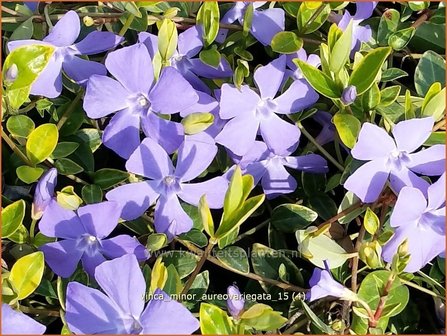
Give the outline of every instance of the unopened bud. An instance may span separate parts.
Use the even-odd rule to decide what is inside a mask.
[[[16,64],[12,64],[8,69],[6,72],[5,77],[5,84],[8,85],[12,84],[16,79],[18,75],[18,68]]]
[[[357,96],[357,92],[356,87],[351,85],[347,87],[343,90],[341,98],[341,102],[345,105],[349,105],[353,103],[355,100]]]
[[[93,26],[95,22],[93,18],[89,16],[85,16],[83,19],[83,22],[86,27],[88,27]]]

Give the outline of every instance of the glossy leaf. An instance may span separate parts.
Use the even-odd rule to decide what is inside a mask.
[[[2,228],[2,238],[7,238],[16,232],[16,231],[22,223],[25,215],[25,203],[23,200],[19,200],[3,208],[1,213],[2,221],[1,230]]]
[[[47,159],[53,152],[56,147],[58,140],[59,135],[56,125],[52,124],[43,124],[36,128],[29,134],[28,139],[26,145],[26,153],[28,157],[33,164],[39,163]]]
[[[39,285],[41,281],[43,275],[44,267],[44,257],[43,252],[35,252],[30,254],[23,257],[16,261],[11,270],[11,273],[9,279],[13,284],[18,294],[18,300],[21,300],[29,296]]]

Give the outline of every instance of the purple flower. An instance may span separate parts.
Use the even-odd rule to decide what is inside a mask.
[[[44,333],[46,329],[45,326],[24,314],[20,312],[14,310],[7,304],[3,303],[1,311],[1,335],[40,335]]]
[[[229,63],[223,56],[219,64],[216,68],[202,62],[197,56],[202,48],[203,44],[198,28],[194,26],[186,30],[178,36],[178,46],[176,51],[170,59],[170,65],[177,69],[190,83],[195,89],[209,94],[211,92],[209,88],[198,76],[215,79],[220,78],[231,77],[233,73]],[[139,34],[139,42],[145,44],[153,59],[158,48],[158,36],[145,32]]]
[[[248,1],[242,1],[234,3],[236,4],[229,10],[225,14],[220,23],[231,24],[238,20],[240,24],[242,24],[247,7],[252,3],[254,8],[252,22],[250,30],[251,34],[260,42],[264,45],[269,45],[276,34],[284,30],[285,24],[285,14],[282,8],[272,8],[261,10],[259,8],[268,2],[264,1],[250,2]],[[218,41],[223,42],[227,34],[227,30],[221,29]]]
[[[32,206],[32,219],[40,219],[48,205],[54,197],[54,190],[57,183],[57,168],[52,168],[47,171],[40,179],[37,184],[36,189],[34,194],[34,198]]]
[[[37,8],[38,10],[39,5],[39,1],[27,1],[23,2],[25,6],[29,8],[32,12],[36,12]]]
[[[445,170],[445,145],[435,145],[413,154],[428,138],[432,131],[434,121],[432,117],[427,118],[406,120],[395,125],[392,131],[395,140],[385,132],[382,128],[370,123],[363,124],[358,140],[351,153],[355,159],[369,161],[356,170],[346,181],[344,185],[346,189],[357,195],[362,201],[367,203],[374,202],[380,194],[389,176],[392,189],[397,193],[405,186],[410,186],[420,189],[425,196],[429,183],[414,173],[432,176],[441,175]]]
[[[76,334],[190,334],[199,328],[199,322],[182,304],[170,298],[166,293],[159,289],[152,294],[152,298],[145,308],[146,283],[137,261],[134,255],[125,255],[110,261],[107,261],[98,266],[95,271],[95,279],[103,291],[91,288],[77,282],[70,282],[67,287],[65,318],[70,330]]]
[[[319,56],[314,54],[307,55],[306,50],[302,48],[295,53],[289,54],[286,55],[287,59],[287,65],[288,69],[286,71],[286,77],[292,77],[294,80],[303,79],[304,77],[301,71],[298,67],[292,60],[297,58],[317,68],[321,65],[321,61]]]
[[[384,246],[382,255],[385,261],[391,262],[400,244],[407,238],[408,244],[408,252],[410,256],[409,262],[405,269],[406,272],[415,272],[421,269],[434,258],[445,253],[445,222],[446,218],[445,213],[446,209],[445,204],[445,172],[436,182],[428,187],[428,202],[424,195],[420,190],[410,187],[404,187],[400,192],[390,219],[391,226],[396,228],[394,235],[388,243]]]
[[[89,118],[101,118],[117,111],[105,129],[103,136],[103,143],[127,160],[140,143],[140,126],[146,135],[159,142],[162,147],[170,153],[176,150],[183,141],[184,137],[184,131],[181,124],[161,118],[156,114],[173,114],[189,107],[198,101],[198,94],[174,67],[167,67],[163,69],[157,82],[155,84],[152,63],[148,50],[143,43],[138,44],[112,52],[108,55],[105,64],[109,72],[116,78],[114,79],[104,76],[95,75],[90,78],[84,100],[84,108]]]
[[[372,36],[372,31],[369,25],[363,26],[360,25],[361,22],[369,18],[372,14],[378,2],[370,1],[366,1],[364,2],[356,2],[357,9],[355,15],[353,16],[346,10],[343,16],[338,18],[338,27],[344,31],[347,27],[351,19],[353,20],[353,27],[352,44],[351,49],[352,51],[351,56],[354,52],[359,50],[362,42],[367,42],[371,40]]]
[[[78,37],[80,32],[80,23],[78,14],[73,11],[69,11],[61,18],[48,35],[42,41],[32,40],[22,40],[12,41],[8,43],[8,49],[11,51],[18,47],[33,44],[49,45],[53,46],[55,50],[47,65],[32,85],[30,93],[34,95],[40,95],[51,98],[59,96],[62,90],[62,79],[61,68],[71,78],[79,84],[85,84],[89,77],[95,74],[106,75],[106,68],[101,63],[86,60],[76,56],[79,55],[86,55],[97,54],[113,48],[122,42],[123,38],[112,33],[96,31],[92,32],[79,42],[74,43]]]
[[[62,208],[53,200],[48,206],[39,224],[40,231],[46,236],[61,238],[57,242],[45,244],[40,248],[44,253],[46,261],[56,275],[63,277],[68,277],[75,271],[77,264],[81,259],[84,268],[88,274],[93,275],[96,267],[108,258],[113,259],[129,253],[135,254],[140,261],[148,259],[148,251],[136,239],[126,235],[120,235],[109,239],[105,239],[117,225],[121,212],[121,208],[116,202],[104,202],[80,207],[76,212]]]
[[[357,295],[353,292],[341,284],[334,280],[329,270],[327,269],[323,269],[315,268],[311,278],[310,277],[309,284],[311,288],[310,291],[306,293],[306,297],[309,301],[313,301],[321,298],[328,297],[334,297],[338,298],[342,300],[353,301],[357,301]]]
[[[276,153],[268,149],[264,142],[256,141],[250,151],[239,160],[235,160],[243,170],[244,174],[249,174],[253,176],[255,185],[260,181],[265,194],[270,199],[274,198],[283,194],[291,193],[297,189],[297,182],[284,167],[287,167],[302,171],[317,173],[323,173],[327,172],[328,168],[326,160],[321,156],[314,154],[309,154],[301,156],[291,156],[297,146],[290,150],[282,153]]]
[[[355,86],[350,85],[343,90],[341,98],[341,102],[345,105],[349,105],[353,103],[357,97],[357,91]]]
[[[315,103],[318,99],[318,94],[303,80],[294,81],[288,89],[280,97],[275,98],[284,77],[286,59],[284,55],[270,63],[257,69],[254,74],[254,80],[260,92],[260,95],[244,84],[240,89],[228,84],[224,84],[221,90],[220,115],[221,119],[231,119],[224,127],[221,133],[216,137],[216,141],[229,149],[237,155],[244,155],[254,144],[256,136],[259,130],[267,145],[276,152],[284,152],[296,145],[300,136],[299,128],[281,118],[276,114],[289,114],[297,112]]]
[[[243,310],[244,309],[245,301],[239,290],[236,286],[229,286],[227,289],[227,293],[228,297],[227,302],[227,307],[229,312],[233,318],[237,319]]]
[[[132,183],[115,188],[106,194],[106,199],[119,202],[123,207],[122,218],[130,220],[140,217],[148,208],[158,200],[155,209],[154,224],[157,232],[165,233],[170,239],[191,229],[193,224],[192,220],[182,208],[178,198],[192,205],[198,205],[201,196],[206,194],[210,208],[222,208],[224,196],[227,188],[227,180],[222,177],[217,177],[204,182],[194,183],[188,183],[201,174],[211,163],[217,152],[217,147],[210,136],[203,132],[194,137],[192,142],[188,137],[178,150],[176,168],[173,164],[165,150],[150,138],[145,138],[126,163],[126,168],[129,172],[143,176],[149,179],[141,182]]]
[[[322,126],[322,128],[320,132],[316,138],[315,139],[319,145],[324,145],[330,142],[334,141],[334,138],[336,130],[335,126],[332,122],[332,116],[330,113],[323,111],[318,111],[313,115],[313,119]]]

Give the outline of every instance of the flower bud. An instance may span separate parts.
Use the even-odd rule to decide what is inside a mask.
[[[351,85],[347,87],[343,90],[341,98],[341,102],[345,105],[349,105],[353,103],[355,100],[357,96],[357,92],[356,87]]]
[[[12,84],[16,79],[18,75],[18,68],[16,64],[12,64],[8,69],[6,72],[4,82],[5,80],[5,84],[8,85]]]
[[[228,299],[227,300],[227,307],[229,312],[233,317],[234,318],[238,318],[239,314],[240,315],[244,308],[245,301],[242,296],[239,290],[236,286],[229,286],[227,290]]]
[[[94,23],[95,23],[93,18],[89,16],[85,16],[83,19],[83,22],[86,27],[89,27],[94,25]]]
[[[359,251],[359,256],[360,258],[369,268],[374,269],[381,267],[382,267],[381,256],[381,249],[382,251],[380,244],[376,241],[374,242],[366,243],[362,245]]]

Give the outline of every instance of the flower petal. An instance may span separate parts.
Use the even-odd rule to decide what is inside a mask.
[[[63,278],[67,278],[71,276],[74,272],[83,254],[83,250],[78,248],[77,249],[78,242],[75,240],[61,240],[56,242],[46,244],[41,246],[39,250],[43,251],[45,257],[45,261],[50,267],[52,271]]]
[[[220,176],[211,179],[207,181],[198,183],[185,183],[181,185],[182,191],[178,195],[181,199],[187,203],[197,206],[202,196],[205,195],[210,208],[217,209],[222,208],[225,196],[228,186],[228,180]]]
[[[82,257],[81,258],[82,264],[84,269],[89,276],[93,277],[95,273],[95,269],[101,264],[106,261],[105,257],[101,254],[99,250],[95,249],[97,250],[92,251],[88,251],[91,253],[84,253]]]
[[[409,155],[410,161],[407,167],[413,171],[419,174],[431,176],[435,176],[440,175],[444,173],[446,168],[445,159],[446,154],[446,149],[445,145],[439,144]]]
[[[105,146],[111,149],[116,153],[123,158],[128,159],[132,153],[136,150],[140,143],[140,116],[129,112],[128,110],[124,110],[115,114],[111,119],[104,131],[102,139]]]
[[[77,211],[79,218],[89,234],[101,239],[107,237],[113,230],[117,226],[121,213],[121,206],[119,203],[111,201],[100,202],[102,203],[89,204],[79,208]]]
[[[150,138],[156,142],[168,153],[172,153],[177,150],[184,140],[184,126],[180,123],[167,120],[156,115],[155,113],[149,112],[146,117],[141,118],[142,123],[142,127],[144,132],[146,136]]]
[[[77,282],[70,282],[67,287],[66,300],[66,308],[65,319],[71,332],[78,334],[121,334],[126,333],[124,324],[117,306],[104,294],[98,290],[86,286]]]
[[[260,120],[260,131],[264,140],[267,145],[274,153],[279,155],[284,154],[288,154],[291,148],[295,146],[298,143],[301,133],[298,127],[282,119],[277,115],[272,112],[269,116]]]
[[[401,151],[405,151],[410,153],[418,148],[427,140],[431,133],[434,124],[434,120],[431,116],[426,118],[418,119],[413,119],[402,121],[395,125],[392,131],[394,137],[397,145],[397,148]]]
[[[156,142],[149,138],[145,138],[142,142],[130,157],[126,163],[126,169],[130,172],[152,179],[161,179],[174,173],[174,168],[171,160],[164,149]]]
[[[159,199],[155,208],[154,225],[157,233],[166,233],[169,240],[172,240],[174,237],[186,232],[190,231],[193,225],[193,221],[182,208],[176,194],[172,194],[168,196],[161,196]]]
[[[129,314],[135,317],[139,317],[143,311],[145,302],[146,283],[137,260],[134,255],[128,254],[110,261],[106,261],[97,267],[95,271],[95,278],[101,288],[111,300],[115,302],[120,307],[122,312]]]
[[[153,59],[158,50],[158,36],[147,32],[140,32],[138,35],[138,42],[144,44],[148,50],[150,55],[151,59]]]
[[[112,201],[118,202],[123,208],[121,217],[126,220],[133,220],[141,216],[158,198],[158,193],[156,192],[154,187],[156,183],[152,181],[145,181],[142,182],[126,184],[118,187],[110,191],[106,194],[106,199]]]
[[[302,171],[316,173],[326,173],[328,170],[328,165],[326,160],[322,156],[315,154],[308,154],[306,155],[298,156],[294,157],[290,156],[286,157],[284,165],[288,167]]]
[[[129,94],[129,92],[117,81],[106,76],[94,75],[89,78],[86,89],[83,106],[89,118],[95,119],[104,117],[111,113],[121,110],[127,107],[127,103],[126,99]]]
[[[370,2],[357,2],[356,5],[356,12],[354,16],[354,20],[364,20],[372,16],[375,6],[376,8],[377,2],[373,1],[368,1]]]
[[[253,12],[253,16],[252,23],[251,32],[256,39],[264,45],[270,45],[271,42],[274,36],[285,28],[285,15],[283,10],[279,8],[273,8],[260,11],[257,10]]]
[[[59,96],[62,90],[62,76],[61,72],[63,59],[61,58],[56,58],[53,56],[50,60],[47,65],[44,69],[38,76],[31,86],[30,94],[35,95],[39,95],[44,96],[50,98],[55,98]]]
[[[218,78],[223,78],[230,77],[234,74],[229,63],[226,58],[222,56],[219,64],[216,68],[204,63],[199,58],[193,59],[189,59],[192,66],[191,69],[196,75],[207,78],[213,79]]]
[[[44,333],[47,327],[36,321],[23,313],[13,310],[8,304],[2,303],[1,314],[1,335],[40,335]]]
[[[178,152],[177,163],[175,171],[175,175],[180,178],[183,182],[192,180],[202,173],[211,163],[216,155],[218,150],[213,138],[212,138],[207,134],[202,132],[200,135],[197,135],[193,138],[187,138],[180,147]]]
[[[286,57],[287,56],[283,55],[264,66],[259,67],[254,73],[254,80],[261,93],[261,96],[263,99],[268,98],[274,98],[279,90],[283,79],[285,70],[286,62]]]
[[[344,187],[348,190],[352,192],[364,202],[369,203],[374,202],[379,196],[389,175],[389,171],[385,164],[385,159],[380,159],[380,158],[366,163],[359,168],[348,178],[344,184]]]
[[[78,37],[80,32],[80,22],[78,14],[74,11],[70,10],[57,22],[51,30],[49,34],[42,40],[45,42],[50,43],[58,47],[69,46],[73,44]]]
[[[213,97],[206,93],[202,92],[197,92],[199,99],[197,103],[186,109],[181,111],[180,116],[185,117],[193,113],[202,112],[213,112],[213,111],[218,109],[219,105],[219,103]]]
[[[42,175],[37,184],[36,189],[34,193],[33,207],[32,211],[34,216],[41,217],[46,208],[54,196],[54,190],[57,183],[57,168],[52,168]]]
[[[446,174],[444,173],[437,181],[428,187],[428,208],[431,209],[438,209],[443,205],[445,204],[446,200],[446,192],[445,188],[446,180]]]
[[[62,208],[54,199],[48,205],[46,210],[42,218],[39,223],[39,229],[41,233],[49,237],[54,237],[72,239],[76,239],[87,232],[75,212],[73,211]]]
[[[197,28],[197,26],[193,26],[186,30],[178,36],[178,50],[181,55],[185,55],[189,57],[193,57],[197,55],[202,47],[203,47],[203,43],[201,37]]]
[[[364,123],[359,133],[357,142],[351,152],[353,157],[359,160],[373,160],[378,158],[382,158],[388,156],[392,151],[396,149],[396,146],[392,138],[387,134],[385,130],[373,124],[369,123]],[[375,141],[371,141],[372,138]]]
[[[124,38],[120,36],[113,33],[100,31],[95,30],[87,35],[84,39],[74,45],[74,46],[79,53],[83,55],[89,55],[101,53],[114,48],[124,40]]]
[[[246,115],[250,115],[254,114],[257,105],[261,98],[252,90],[246,85],[242,85],[240,89],[228,84],[223,84],[221,89],[220,108],[220,117],[223,119],[229,119],[237,116]]]
[[[188,82],[175,68],[170,66],[164,68],[161,73],[160,77],[156,84],[151,91],[149,95],[149,99],[151,103],[151,109],[155,112],[163,114],[171,114],[176,113],[191,106],[197,102],[199,98],[193,87]]]
[[[254,144],[259,127],[259,121],[251,116],[249,115],[241,115],[230,120],[224,127],[220,133],[216,137],[216,142],[221,144],[232,151],[234,154],[242,156],[247,153]]]
[[[390,223],[392,227],[408,226],[417,223],[420,217],[425,210],[427,206],[427,202],[423,193],[419,190],[415,188],[409,187],[404,187],[400,192],[394,208],[390,218]]]
[[[275,112],[287,114],[291,113],[295,113],[300,111],[308,107],[317,102],[319,96],[312,87],[303,80],[295,80],[290,86],[284,93],[274,100],[277,104]]]
[[[390,183],[392,188],[395,193],[399,193],[402,188],[406,186],[411,186],[417,188],[422,191],[427,196],[427,190],[429,186],[428,182],[415,174],[406,167],[402,167],[399,171],[394,169],[390,171]]]
[[[145,247],[134,237],[127,235],[121,235],[108,239],[102,240],[101,242],[102,248],[100,252],[110,259],[114,259],[122,256],[127,254],[131,254],[135,255],[138,260],[141,261],[147,260],[149,256],[149,253]]]
[[[81,85],[86,85],[91,76],[96,75],[106,76],[107,72],[105,66],[100,63],[87,60],[75,56],[71,59],[63,63],[63,68],[66,74],[72,79],[76,82]],[[104,99],[102,97],[102,102]]]
[[[151,300],[142,315],[140,320],[142,324],[143,328],[142,334],[168,334],[172,335],[179,334],[191,334],[198,329],[200,325],[198,320],[193,316],[189,310],[180,303],[170,298],[166,293],[159,289],[157,289],[154,294],[158,297],[162,295],[164,299]],[[175,323],[173,323],[173,317],[175,317]]]
[[[263,177],[262,176],[261,184],[266,195],[269,200],[280,195],[283,194],[291,193],[296,190],[297,186],[297,182],[281,164],[276,162],[272,162],[267,166],[267,170]]]
[[[152,86],[154,78],[152,62],[148,50],[145,45],[140,43],[111,52],[106,59],[105,64],[110,73],[130,92],[147,94]],[[130,63],[133,66],[129,66]]]

